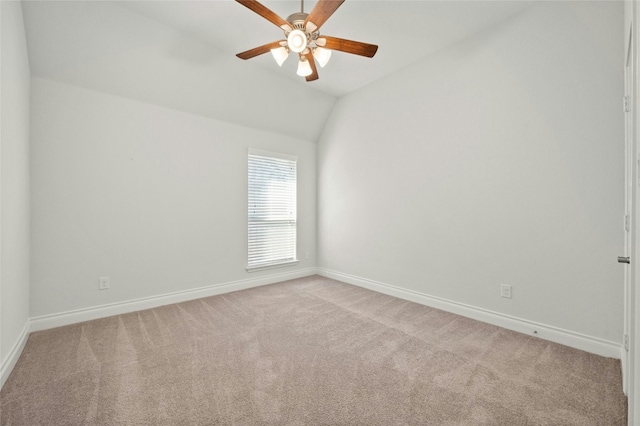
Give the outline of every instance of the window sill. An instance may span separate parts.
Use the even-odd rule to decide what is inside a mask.
[[[300,262],[296,259],[294,260],[293,260],[282,262],[257,266],[249,267],[246,268],[247,272],[255,272],[263,270],[278,268],[282,267],[291,266],[298,264]]]

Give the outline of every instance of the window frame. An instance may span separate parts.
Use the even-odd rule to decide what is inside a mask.
[[[247,264],[246,268],[247,272],[251,272],[294,265],[299,263],[297,245],[298,245],[297,236],[298,226],[297,215],[298,171],[297,169],[298,157],[291,155],[249,148],[247,155],[247,250]],[[260,222],[264,224],[266,220],[253,221],[251,212],[252,206],[252,193],[255,194],[256,187],[252,190],[252,180],[251,175],[252,171],[251,156],[278,160],[282,160],[295,163],[293,200],[289,200],[293,205],[293,244],[287,248],[292,249],[292,257],[287,256],[280,259],[255,263],[252,264],[252,258],[251,245],[257,243],[252,238],[252,224]],[[284,219],[273,220],[273,222],[283,223]]]

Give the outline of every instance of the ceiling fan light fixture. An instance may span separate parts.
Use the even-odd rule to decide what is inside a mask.
[[[300,60],[298,66],[297,71],[297,75],[299,76],[306,77],[312,74],[312,70],[308,60],[306,58]]]
[[[307,37],[305,33],[301,30],[295,29],[289,33],[287,39],[287,43],[291,51],[298,53],[302,52],[307,46]]]
[[[288,57],[289,52],[288,52],[287,48],[286,48],[282,46],[281,47],[273,49],[271,49],[271,52],[275,60],[278,64],[279,66],[283,66],[282,65]]]
[[[329,61],[333,50],[361,56],[371,58],[375,55],[378,49],[377,45],[350,40],[327,36],[320,36],[319,30],[345,0],[317,0],[310,13],[304,13],[304,0],[301,0],[300,12],[295,12],[284,19],[267,7],[259,2],[263,0],[234,0],[273,24],[274,24],[284,31],[285,40],[271,42],[237,54],[238,58],[245,60],[258,56],[271,51],[278,65],[282,66],[291,51],[299,57],[297,75],[305,77],[307,82],[318,80],[318,70],[316,64],[324,68]]]
[[[314,53],[314,57],[318,62],[318,64],[322,67],[323,67],[329,62],[331,55],[332,51],[330,49],[326,49],[319,46],[315,48]]]

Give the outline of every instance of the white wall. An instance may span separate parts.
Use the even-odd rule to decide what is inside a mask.
[[[615,262],[622,249],[623,188],[622,49],[623,8],[621,2],[542,2],[510,21],[475,36],[339,100],[319,141],[318,255],[320,267],[339,272],[613,342],[622,341],[623,269]],[[513,300],[499,297],[500,283],[513,285]]]
[[[1,153],[0,202],[0,366],[4,373],[11,371],[8,365],[10,355],[20,343],[29,318],[29,105],[30,75],[21,6],[21,2],[9,1],[0,1],[1,15],[1,97],[0,113],[1,130],[0,149]],[[6,379],[3,373],[1,379]]]
[[[35,317],[264,276],[316,266],[316,145],[312,142],[252,129],[162,107],[39,78],[32,78],[32,266],[31,315]],[[301,260],[298,266],[251,273],[246,273],[247,243],[247,151],[250,147],[298,156],[299,214],[298,253],[310,252],[310,260]],[[99,276],[110,276],[111,289],[98,291]]]
[[[24,8],[32,75],[171,108],[240,125],[269,131],[300,139],[316,141],[337,98],[317,90],[300,78],[295,81],[277,72],[278,66],[272,68],[273,72],[267,72],[253,61],[244,61],[197,38],[147,18],[112,1],[26,1]],[[217,2],[222,14],[229,6],[237,13],[251,13],[233,2]]]

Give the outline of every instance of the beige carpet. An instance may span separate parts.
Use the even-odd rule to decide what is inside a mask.
[[[621,391],[620,361],[605,358],[317,276],[34,333],[1,393],[1,425],[495,425],[626,425],[626,399]]]

